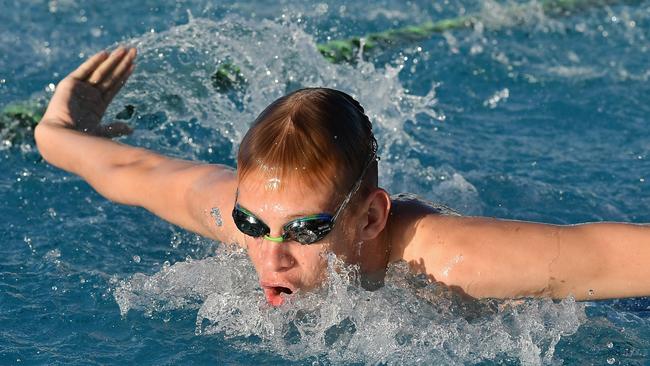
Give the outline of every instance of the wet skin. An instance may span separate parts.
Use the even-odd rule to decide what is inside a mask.
[[[287,241],[280,243],[244,235],[242,239],[257,273],[268,302],[274,305],[282,304],[284,293],[294,293],[298,290],[309,290],[321,284],[326,276],[327,265],[325,254],[331,251],[341,258],[351,263],[358,263],[362,245],[359,233],[361,228],[351,224],[350,216],[355,214],[354,208],[349,206],[330,233],[321,241],[307,245],[292,241]],[[319,186],[310,186],[294,180],[282,181],[276,178],[268,178],[262,174],[252,174],[239,184],[238,203],[244,207],[269,226],[272,236],[282,236],[282,226],[293,219],[316,213],[328,213],[332,214],[344,196],[323,184]]]
[[[93,56],[59,83],[44,115],[35,130],[35,138],[40,154],[51,164],[82,177],[103,196],[115,202],[143,207],[170,222],[203,236],[230,243],[235,242],[247,247],[269,303],[281,305],[283,293],[311,289],[323,281],[326,265],[322,254],[330,250],[350,264],[358,264],[362,274],[382,274],[389,262],[403,260],[409,263],[411,269],[475,297],[512,298],[530,296],[561,298],[571,295],[580,300],[589,300],[650,295],[650,281],[638,280],[650,278],[650,226],[621,223],[596,223],[564,226],[478,217],[445,216],[428,209],[417,200],[392,205],[390,198],[384,190],[375,189],[353,201],[334,229],[322,242],[306,246],[291,242],[275,243],[248,237],[238,231],[229,215],[235,203],[235,194],[239,186],[239,201],[268,225],[273,236],[279,236],[282,225],[294,217],[324,212],[332,213],[346,192],[335,192],[332,187],[302,184],[300,180],[283,181],[261,174],[240,182],[231,167],[174,159],[147,150],[114,142],[108,138],[130,133],[131,129],[123,123],[100,124],[106,108],[134,70],[135,49],[119,48],[111,53],[101,52]],[[222,225],[217,224],[215,207],[221,212]]]

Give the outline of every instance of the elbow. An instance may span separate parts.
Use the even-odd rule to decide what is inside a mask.
[[[42,121],[35,126],[34,131],[34,138],[36,146],[43,159],[49,163],[51,163],[49,151],[48,146],[48,135],[50,131],[51,127],[46,124]]]
[[[43,153],[43,145],[44,139],[43,135],[46,131],[43,131],[43,124],[41,121],[34,129],[34,138],[36,145],[37,148],[41,154],[41,155],[45,155]]]
[[[34,139],[38,150],[41,155],[48,163],[52,164],[52,147],[51,147],[54,136],[53,133],[56,126],[53,126],[49,123],[47,121],[41,120],[34,129]]]

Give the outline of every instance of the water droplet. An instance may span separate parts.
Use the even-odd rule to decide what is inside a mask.
[[[219,227],[221,227],[223,224],[222,217],[219,208],[215,208],[212,208],[210,214],[213,218],[215,220],[215,224]]]
[[[607,363],[611,365],[612,364],[614,364],[616,360],[615,359],[614,357],[611,357],[607,359]]]
[[[613,348],[613,342],[608,342],[606,346],[610,349]]]
[[[177,234],[173,234],[171,239],[170,242],[171,246],[176,249],[182,242],[182,238]]]
[[[138,255],[133,255],[133,257],[132,258],[135,263],[140,263],[141,261],[141,257]]]
[[[58,1],[53,0],[48,3],[48,9],[50,13],[55,13],[58,11],[57,2]]]
[[[48,215],[52,218],[53,218],[53,219],[57,217],[57,212],[53,209],[55,208],[48,208],[47,211]]]

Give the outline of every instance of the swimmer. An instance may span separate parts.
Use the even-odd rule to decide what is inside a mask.
[[[47,162],[82,177],[98,192],[113,202],[143,207],[167,221],[214,240],[244,246],[259,276],[259,282],[269,303],[278,307],[289,295],[314,288],[325,280],[327,264],[324,254],[332,252],[347,263],[358,265],[367,286],[380,285],[387,268],[393,262],[406,261],[414,273],[420,273],[474,298],[575,297],[578,301],[650,295],[650,226],[620,223],[590,223],[568,226],[446,214],[411,195],[392,196],[378,185],[378,148],[368,118],[358,101],[340,91],[324,88],[300,89],[278,99],[261,112],[242,140],[237,157],[237,171],[227,166],[179,160],[110,140],[133,131],[125,123],[100,124],[105,110],[135,69],[136,49],[119,48],[111,53],[101,52],[91,57],[59,83],[44,115],[34,132],[39,151]]]

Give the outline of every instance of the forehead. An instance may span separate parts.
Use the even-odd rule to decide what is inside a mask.
[[[256,173],[251,173],[244,179],[239,181],[238,188],[238,203],[250,210],[257,215],[284,218],[330,211],[336,207],[339,197],[334,188],[324,182],[320,184],[311,184],[298,179],[279,178],[271,175]]]

